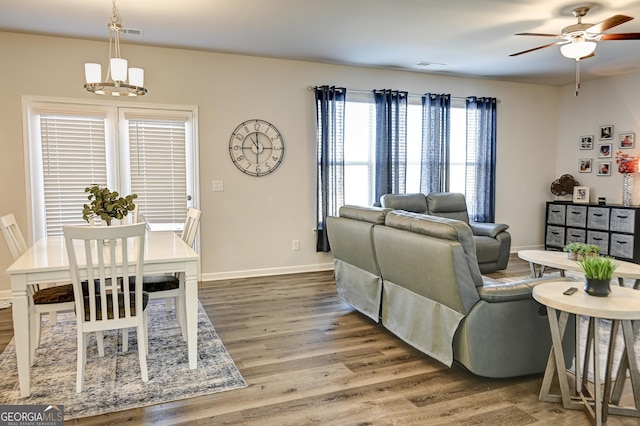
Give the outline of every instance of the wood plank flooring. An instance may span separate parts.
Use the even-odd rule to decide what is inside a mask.
[[[457,424],[525,425],[536,424],[580,425],[589,424],[583,411],[564,410],[560,404],[538,402],[538,397],[543,375],[495,380],[475,376],[456,366],[449,368],[405,344],[382,327],[356,312],[337,299],[332,271],[201,283],[199,297],[215,328],[248,384],[247,388],[159,405],[66,422],[70,425],[172,424],[209,425],[241,424],[246,425],[442,425]],[[11,309],[0,310],[0,351],[13,336]],[[512,256],[508,271],[491,275],[495,277],[527,274],[529,265]],[[639,425],[639,419],[611,416],[609,425]]]

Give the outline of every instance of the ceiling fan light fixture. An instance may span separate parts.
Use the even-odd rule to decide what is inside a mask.
[[[596,42],[590,41],[586,41],[581,38],[576,38],[570,43],[562,45],[560,48],[562,55],[568,58],[578,60],[593,53],[597,46]]]

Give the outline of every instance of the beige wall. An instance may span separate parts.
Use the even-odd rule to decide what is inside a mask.
[[[128,102],[198,105],[199,109],[201,232],[202,275],[206,279],[304,271],[331,267],[331,255],[315,253],[314,227],[315,209],[315,125],[313,93],[306,89],[310,85],[332,84],[354,89],[392,88],[417,93],[450,93],[454,96],[493,96],[501,99],[498,118],[497,221],[510,224],[514,249],[539,246],[543,240],[544,201],[551,199],[549,184],[558,174],[555,159],[559,123],[563,123],[568,95],[560,88],[394,71],[193,51],[125,45],[122,50],[132,65],[144,67],[149,95]],[[24,231],[27,226],[21,107],[22,95],[93,99],[97,96],[83,91],[83,62],[105,62],[108,49],[106,43],[0,32],[0,55],[3,59],[0,83],[0,140],[2,151],[0,158],[0,216],[13,211]],[[228,156],[228,138],[237,124],[250,118],[260,118],[275,124],[282,132],[287,147],[284,162],[276,172],[263,178],[246,177],[233,166]],[[4,271],[11,263],[8,251],[3,242],[0,246],[0,271]],[[224,180],[224,192],[212,192],[212,180]],[[9,289],[9,277],[0,272],[0,292]],[[291,251],[292,239],[300,240],[300,251]],[[604,119],[618,125],[617,116]]]
[[[640,71],[622,76],[603,78],[583,83],[578,96],[574,96],[574,86],[563,87],[559,105],[558,117],[561,124],[557,139],[556,168],[558,176],[564,173],[572,174],[581,184],[591,188],[590,197],[591,201],[596,202],[598,197],[606,197],[608,203],[622,203],[622,175],[618,173],[614,158],[603,160],[597,160],[597,144],[610,141],[613,145],[613,153],[617,152],[618,135],[622,133],[635,132],[636,136],[635,148],[621,150],[634,156],[640,152]],[[595,168],[591,173],[578,173],[578,158],[593,158],[594,166],[599,161],[612,161],[612,175],[608,177],[597,176]],[[600,125],[614,125],[614,139],[609,141],[598,140]],[[578,142],[581,135],[594,135],[594,150],[580,150]],[[640,204],[640,180],[636,176],[634,185],[633,204]]]

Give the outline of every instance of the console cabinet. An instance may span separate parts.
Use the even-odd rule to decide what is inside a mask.
[[[581,242],[599,245],[601,249],[601,254],[636,263],[640,263],[640,237],[636,239],[636,235],[640,230],[640,207],[626,207],[619,205],[576,204],[569,202],[554,201],[546,203],[545,250],[562,250],[565,245],[572,242]]]

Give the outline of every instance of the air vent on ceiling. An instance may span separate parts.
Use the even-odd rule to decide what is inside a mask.
[[[139,29],[128,28],[124,28],[123,30],[122,28],[122,33],[129,35],[141,36],[143,34],[143,30]]]
[[[446,64],[426,61],[422,61],[418,63],[415,65],[422,67],[430,69],[439,69],[443,68]]]

